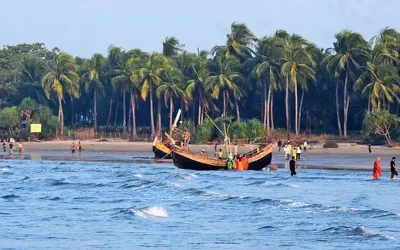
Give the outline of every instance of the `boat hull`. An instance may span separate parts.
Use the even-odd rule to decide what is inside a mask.
[[[226,160],[221,160],[199,155],[185,150],[175,148],[171,153],[174,164],[178,168],[194,170],[202,170],[206,171],[215,170],[227,170]],[[258,152],[256,152],[248,156],[248,161],[249,163],[248,170],[258,171],[266,167],[271,163],[272,157],[272,149],[270,146],[264,148]]]
[[[171,150],[159,140],[156,137],[153,143],[153,147],[152,149],[156,159],[172,159],[171,154]]]

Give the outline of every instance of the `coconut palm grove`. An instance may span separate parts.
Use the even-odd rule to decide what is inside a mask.
[[[0,53],[0,134],[5,137],[14,136],[23,139],[30,136],[29,123],[41,123],[43,127],[40,137],[45,139],[66,137],[69,131],[79,128],[93,128],[97,137],[117,134],[134,141],[162,134],[170,129],[178,109],[182,110],[179,126],[190,130],[197,142],[207,142],[221,136],[212,124],[227,121],[231,137],[235,139],[249,139],[272,136],[279,133],[297,137],[302,137],[312,134],[330,134],[342,138],[379,134],[389,142],[397,138],[400,83],[399,66],[400,32],[388,27],[384,28],[371,38],[350,30],[339,31],[332,42],[331,48],[321,48],[297,34],[290,34],[282,29],[258,39],[244,23],[233,23],[225,43],[209,48],[199,48],[196,53],[187,52],[178,38],[171,36],[162,41],[158,52],[146,52],[132,44],[132,48],[122,48],[115,45],[109,46],[107,55],[95,54],[90,58],[75,57],[59,48],[46,48],[44,43],[10,45],[4,46]]]

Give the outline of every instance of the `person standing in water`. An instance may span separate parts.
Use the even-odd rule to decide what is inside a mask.
[[[372,149],[371,147],[372,147],[370,143],[368,146],[369,155],[370,153],[371,155]]]
[[[13,141],[11,137],[9,145],[9,154],[12,155],[13,153]]]
[[[292,158],[289,163],[290,170],[291,172],[291,176],[296,176],[296,174],[297,174],[295,170],[296,170],[296,163],[295,158],[293,155]]]
[[[380,157],[377,157],[374,163],[374,166],[372,178],[374,180],[380,179],[379,178],[382,173],[382,171],[380,163]]]
[[[4,140],[2,144],[3,150],[5,153],[6,151],[6,140]]]
[[[24,148],[21,142],[19,142],[18,148],[19,154],[23,154],[24,152]]]
[[[391,173],[391,179],[397,179],[398,175],[398,174],[395,161],[396,157],[393,157],[390,163]]]
[[[74,142],[73,142],[71,147],[71,151],[72,155],[74,155],[76,150],[76,146]]]
[[[81,142],[79,142],[78,145],[79,156],[81,156],[82,146]]]
[[[279,138],[277,142],[278,148],[278,152],[280,152],[282,146],[282,142]]]

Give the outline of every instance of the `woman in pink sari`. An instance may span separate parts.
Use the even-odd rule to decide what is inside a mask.
[[[377,157],[375,162],[374,163],[374,167],[373,172],[372,179],[376,180],[379,179],[379,178],[382,173],[382,171],[380,163],[380,157]]]

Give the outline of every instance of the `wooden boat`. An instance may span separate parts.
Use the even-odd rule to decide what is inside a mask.
[[[196,170],[222,170],[227,169],[227,160],[224,160],[212,158],[198,154],[196,154],[178,147],[175,147],[171,153],[174,165],[178,167],[178,168]],[[248,170],[260,170],[267,166],[271,163],[272,155],[272,145],[261,145],[261,146],[245,154],[248,159],[249,165]]]
[[[169,147],[164,144],[156,137],[153,142],[153,147],[152,149],[154,153],[156,159],[171,159],[171,151]]]

